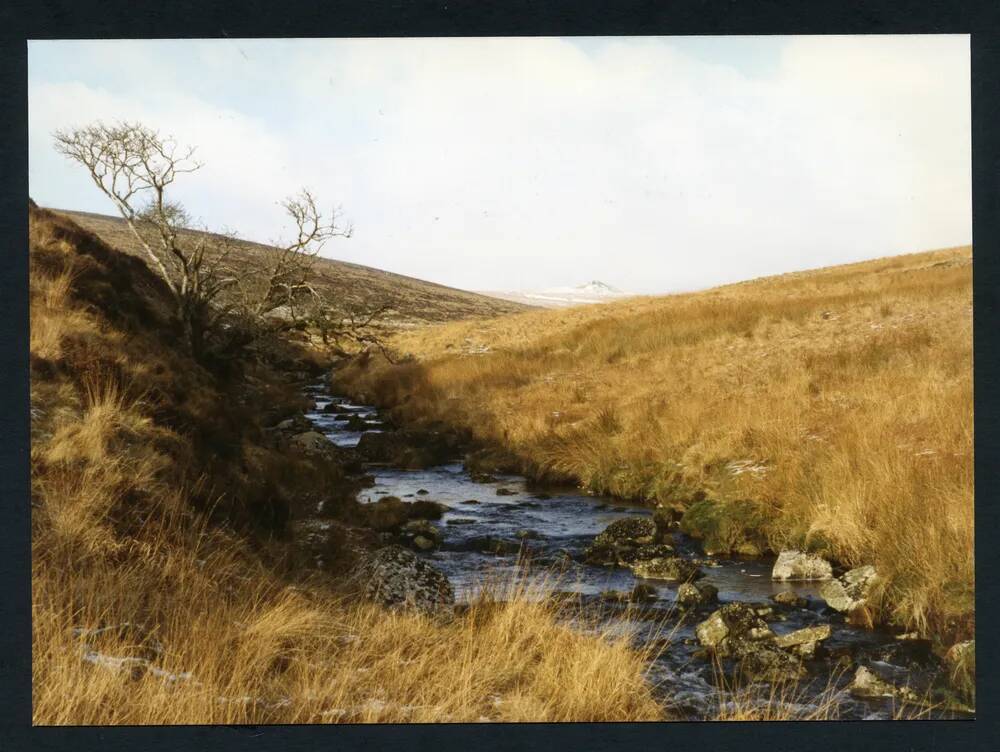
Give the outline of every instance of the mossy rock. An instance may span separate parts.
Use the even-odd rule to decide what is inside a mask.
[[[522,472],[523,464],[517,456],[501,448],[485,448],[469,453],[466,457],[464,465],[468,473],[488,476],[498,473],[505,473],[516,474]]]
[[[970,706],[975,707],[976,687],[975,688],[976,671],[975,640],[968,640],[954,645],[947,652],[945,656],[945,664],[947,668],[949,682],[961,701]]]
[[[377,531],[389,531],[401,527],[410,517],[410,505],[395,496],[386,496],[372,503],[363,506],[369,527]]]
[[[748,500],[721,502],[707,498],[693,503],[685,512],[680,521],[681,530],[692,537],[701,540],[706,553],[723,553],[738,552],[745,555],[760,555],[768,549],[767,542],[762,531],[766,519],[757,504]]]

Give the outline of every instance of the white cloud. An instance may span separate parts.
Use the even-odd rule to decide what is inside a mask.
[[[74,44],[76,66],[60,81],[37,77],[30,81],[31,189],[37,201],[92,207],[93,188],[51,152],[46,140],[52,128],[93,117],[140,117],[198,146],[206,167],[183,198],[208,220],[265,240],[276,233],[281,217],[273,202],[303,183],[342,203],[358,229],[355,238],[330,248],[339,257],[474,289],[541,287],[601,278],[621,288],[645,292],[690,288],[768,273],[965,242],[971,237],[968,37],[805,37],[773,41],[781,57],[773,75],[749,77],[727,61],[707,62],[667,39],[613,39],[586,45],[558,39],[461,39],[160,42],[154,51],[175,63],[150,65],[150,43],[130,43],[127,55],[137,63],[131,74],[109,73],[108,47],[99,43],[32,43],[32,59],[42,60],[60,44]]]

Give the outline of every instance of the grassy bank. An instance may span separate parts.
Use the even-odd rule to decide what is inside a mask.
[[[967,246],[745,282],[696,293],[450,324],[398,335],[393,344],[400,353],[412,356],[396,366],[377,358],[361,360],[339,371],[341,384],[355,395],[392,407],[400,418],[411,421],[440,420],[471,431],[483,442],[515,452],[531,473],[570,477],[592,491],[657,501],[685,513],[684,527],[705,537],[712,549],[746,551],[802,546],[828,554],[847,566],[874,562],[882,576],[881,616],[949,643],[974,632],[973,469],[971,251]]]
[[[184,355],[164,287],[139,260],[117,252],[66,218],[31,207],[32,586],[33,718],[36,724],[288,723],[345,721],[640,720],[662,716],[645,677],[646,661],[619,637],[573,631],[554,608],[519,596],[497,606],[485,601],[447,623],[412,614],[393,614],[352,599],[342,576],[359,550],[344,472],[337,462],[308,457],[273,442],[262,427],[301,407],[299,396],[268,363],[287,362],[293,370],[316,370],[321,366],[309,352],[262,353],[213,373]],[[343,536],[330,541],[343,572],[308,572],[299,565],[287,529],[304,499],[313,509],[319,492]]]

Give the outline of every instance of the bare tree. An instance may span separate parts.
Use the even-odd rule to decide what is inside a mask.
[[[352,343],[364,349],[377,348],[390,363],[395,362],[392,354],[378,330],[378,326],[384,321],[384,317],[393,310],[392,304],[380,303],[371,305],[359,304],[336,306],[320,302],[307,316],[309,321],[317,330],[325,346],[342,350],[344,343]]]
[[[335,237],[349,238],[353,231],[352,225],[343,223],[338,209],[334,209],[329,217],[325,217],[318,208],[315,198],[310,191],[303,189],[299,194],[283,201],[282,205],[293,222],[295,238],[290,241],[274,241],[264,251],[264,267],[259,274],[237,276],[237,284],[241,304],[249,314],[255,317],[265,317],[280,310],[281,315],[274,318],[295,322],[302,320],[306,310],[323,303],[323,297],[315,285],[315,264],[325,243]]]
[[[194,148],[181,149],[173,139],[161,137],[156,131],[138,123],[121,122],[111,125],[98,122],[85,127],[54,133],[56,150],[86,167],[94,183],[114,204],[132,232],[154,270],[158,272],[174,296],[177,314],[193,353],[200,354],[211,304],[226,284],[214,273],[226,249],[215,255],[214,263],[209,262],[206,236],[190,245],[182,242],[181,233],[189,223],[189,217],[181,205],[168,199],[167,192],[178,176],[197,171],[202,165],[194,159]]]
[[[260,330],[263,319],[283,307],[292,323],[300,319],[300,310],[322,308],[321,296],[312,283],[315,262],[324,244],[333,237],[350,237],[353,228],[343,223],[336,209],[326,218],[319,210],[314,196],[306,190],[282,203],[294,225],[294,239],[265,250],[263,269],[234,268],[234,235],[186,232],[192,223],[184,207],[166,195],[179,175],[196,172],[203,165],[194,159],[194,148],[180,148],[175,141],[140,123],[120,122],[110,126],[100,122],[82,128],[54,133],[57,151],[86,167],[94,183],[117,207],[150,263],[174,294],[177,315],[193,354],[201,356],[207,334],[217,330],[223,319],[245,322],[242,338],[230,337],[238,345],[245,344]]]

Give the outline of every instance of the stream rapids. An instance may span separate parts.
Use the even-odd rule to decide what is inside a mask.
[[[830,624],[833,633],[823,644],[822,656],[804,662],[809,674],[781,701],[799,717],[826,706],[833,718],[844,720],[886,720],[897,717],[898,703],[891,698],[857,699],[848,691],[856,666],[869,666],[901,687],[928,688],[941,669],[928,649],[879,630],[866,630],[849,625],[820,598],[816,582],[772,582],[773,557],[743,558],[733,555],[706,556],[697,542],[677,531],[672,542],[678,556],[700,561],[705,582],[718,588],[719,605],[685,614],[674,605],[678,582],[639,579],[628,569],[580,564],[584,550],[609,524],[626,516],[651,516],[651,509],[565,487],[537,487],[521,476],[496,474],[489,482],[474,481],[460,460],[417,471],[371,464],[374,485],[359,492],[359,502],[369,503],[390,495],[406,501],[433,500],[449,507],[437,524],[444,537],[440,548],[422,555],[451,580],[458,604],[470,602],[486,584],[528,577],[533,597],[570,596],[604,629],[629,631],[635,644],[658,647],[648,675],[672,717],[699,721],[754,702],[769,703],[767,687],[757,692],[736,691],[723,662],[722,672],[701,654],[694,627],[720,605],[733,602],[770,605],[769,596],[790,589],[806,601],[804,607],[778,608],[766,619],[777,636],[819,624]],[[330,394],[325,383],[305,389],[314,406],[306,415],[318,431],[340,447],[356,447],[363,432],[337,416],[354,415],[364,420],[368,431],[386,430],[376,408]],[[632,604],[625,598],[640,581],[656,589],[654,600]],[[957,717],[953,714],[924,710],[919,717]],[[523,559],[526,555],[531,563],[526,576]],[[497,541],[507,552],[496,553]],[[336,413],[326,408],[334,402]]]

